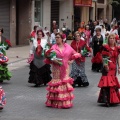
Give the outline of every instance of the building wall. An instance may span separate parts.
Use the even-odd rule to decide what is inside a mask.
[[[16,0],[11,0],[10,3],[10,39],[12,46],[15,46],[16,44]]]
[[[107,18],[109,23],[111,22],[112,16],[112,9],[111,4],[110,6],[107,0],[104,0],[104,3],[97,3],[97,9],[102,9],[101,13],[99,15],[97,12],[97,18],[99,19],[101,16],[104,20],[105,19]]]
[[[86,25],[88,23],[89,17],[89,7],[81,7],[81,21],[84,21]]]
[[[51,22],[51,0],[47,1],[49,0],[43,0],[43,27],[48,27],[48,28],[50,32]]]
[[[17,30],[18,34],[17,39],[18,37],[18,44],[20,45],[24,45],[29,43],[28,38],[29,35],[31,31],[31,27],[32,21],[31,23],[32,14],[31,16],[32,10],[31,8],[32,4],[31,0],[27,1],[29,0],[19,0],[17,4],[18,5],[17,8],[18,6],[17,17]]]
[[[73,18],[72,20],[73,14],[73,0],[67,0],[65,1],[60,1],[60,14],[59,21],[60,21],[59,25],[60,29],[63,25],[63,23],[66,23],[69,28],[72,29],[73,29]]]

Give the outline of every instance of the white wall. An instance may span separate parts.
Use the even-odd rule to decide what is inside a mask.
[[[73,0],[63,0],[65,1],[60,1],[60,11],[59,24],[60,29],[63,25],[63,23],[66,23],[69,28],[72,29],[72,22],[73,8]],[[61,21],[61,19],[64,19],[64,21]]]
[[[51,20],[51,0],[43,0],[43,27],[47,27],[50,31],[50,28],[51,24],[50,26]]]

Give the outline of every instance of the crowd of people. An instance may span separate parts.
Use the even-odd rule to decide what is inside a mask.
[[[28,82],[35,85],[36,88],[42,85],[47,85],[47,99],[45,103],[47,107],[62,108],[71,108],[73,105],[72,100],[74,99],[74,95],[72,92],[76,86],[81,87],[88,87],[89,83],[88,78],[85,72],[85,65],[86,57],[91,57],[92,55],[91,62],[91,71],[96,72],[103,73],[98,84],[98,87],[101,88],[98,99],[98,103],[105,103],[106,106],[110,106],[112,104],[120,104],[120,95],[119,91],[120,85],[117,76],[117,69],[120,75],[120,55],[119,57],[120,51],[120,23],[115,18],[109,25],[106,18],[106,20],[93,21],[89,21],[88,24],[81,22],[78,26],[78,23],[75,24],[75,30],[73,35],[73,39],[70,45],[67,43],[68,29],[66,29],[66,23],[62,29],[58,29],[56,22],[57,21],[53,21],[52,33],[51,35],[46,26],[44,30],[38,27],[39,26],[34,26],[34,30],[31,32],[29,40],[30,42],[30,54],[28,60],[29,65],[30,63],[30,69]],[[2,109],[6,101],[2,101],[2,94],[4,97],[4,91],[0,86],[0,104]],[[3,40],[0,38],[1,42]],[[2,81],[1,79],[0,77],[0,81]]]

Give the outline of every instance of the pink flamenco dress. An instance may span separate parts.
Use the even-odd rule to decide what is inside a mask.
[[[108,71],[104,68],[106,67],[103,67],[102,74],[102,76],[99,82],[98,87],[101,88],[98,99],[98,103],[104,103],[108,106],[112,104],[119,104],[120,102],[120,96],[119,91],[120,85],[118,81],[118,77],[117,79],[116,74],[117,67],[116,69],[117,63],[116,64],[118,56],[118,55],[120,51],[118,48],[119,47],[115,47],[114,49],[111,48],[107,45],[106,45],[102,48],[106,51],[110,53],[110,56],[108,64],[109,69]]]
[[[46,63],[50,63],[52,64],[52,79],[48,84],[47,91],[48,89],[47,97],[46,106],[50,107],[59,108],[71,108],[73,105],[72,100],[74,97],[73,93],[71,92],[75,89],[72,87],[73,81],[73,79],[69,77],[69,69],[70,71],[69,67],[68,62],[69,61],[76,58],[80,57],[80,54],[76,53],[73,49],[72,47],[67,44],[65,42],[63,51],[60,51],[59,46],[58,48],[57,44],[53,45],[51,49],[55,51],[57,57],[62,59],[62,64],[61,66],[57,64],[53,63],[52,63],[53,62],[47,59],[45,61]]]

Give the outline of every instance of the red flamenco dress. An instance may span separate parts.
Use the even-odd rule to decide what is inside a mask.
[[[0,109],[1,111],[6,103],[6,98],[4,90],[3,91],[2,86],[0,86]]]
[[[103,47],[105,51],[106,49],[110,54],[110,56],[108,64],[109,69],[108,71],[104,68],[106,67],[103,67],[102,74],[102,76],[99,82],[98,87],[101,88],[100,93],[98,99],[98,103],[106,103],[107,106],[111,104],[119,104],[120,102],[120,96],[119,91],[120,85],[118,81],[118,78],[116,76],[116,70],[117,62],[116,64],[117,60],[119,51],[118,47],[114,47],[114,49],[111,48],[107,45]]]

